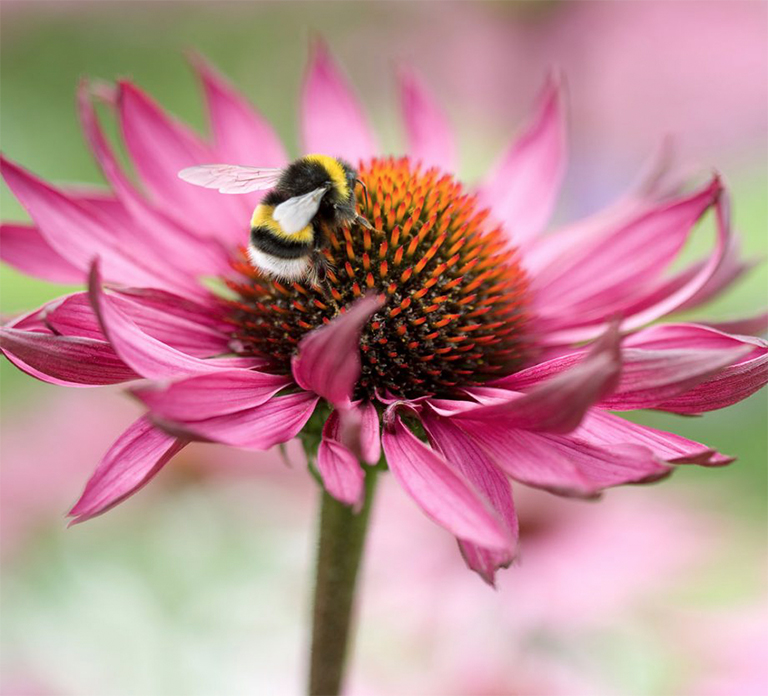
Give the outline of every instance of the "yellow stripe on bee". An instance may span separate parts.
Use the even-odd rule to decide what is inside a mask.
[[[344,199],[348,198],[350,193],[345,171],[342,166],[336,158],[330,156],[318,154],[312,154],[304,157],[306,161],[314,162],[319,164],[328,172],[335,187],[340,196]]]
[[[275,207],[271,205],[259,204],[255,209],[251,221],[251,228],[258,227],[266,228],[272,233],[279,238],[296,242],[307,243],[312,242],[314,235],[312,226],[308,225],[298,232],[291,234],[286,233],[274,219],[273,215]]]

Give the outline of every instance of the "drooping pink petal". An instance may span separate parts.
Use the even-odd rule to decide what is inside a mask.
[[[625,330],[635,329],[678,309],[705,287],[720,267],[729,246],[730,230],[727,197],[717,177],[707,187],[697,194],[657,209],[594,248],[587,247],[578,259],[572,258],[557,271],[558,281],[536,288],[540,331],[544,332],[543,340],[550,343],[565,343],[585,340],[595,335],[594,322],[604,321],[605,317],[641,305],[627,316],[622,325]],[[717,235],[714,252],[700,270],[682,286],[651,304],[642,301],[646,293],[657,292],[652,280],[671,262],[698,218],[714,203]]]
[[[75,284],[84,282],[84,272],[71,264],[56,251],[34,225],[15,223],[2,223],[0,227],[0,259],[23,273],[55,283]]]
[[[469,567],[479,573],[486,582],[493,586],[496,570],[507,566],[513,561],[518,534],[518,523],[509,482],[475,441],[462,430],[451,423],[450,419],[435,417],[427,412],[422,415],[421,420],[432,442],[450,464],[463,474],[472,485],[484,496],[506,528],[511,542],[507,549],[499,550],[491,550],[466,541],[459,542],[464,557]]]
[[[293,359],[292,364],[293,373],[297,383],[304,389],[316,393],[338,408],[346,409],[350,407],[354,387],[360,373],[359,341],[362,328],[373,314],[382,306],[382,300],[378,296],[369,295],[357,301],[344,312],[336,317],[328,324],[310,332],[300,341],[298,353]]]
[[[454,417],[461,421],[470,420],[496,426],[505,429],[512,428],[557,433],[569,432],[575,428],[592,405],[606,396],[617,386],[621,371],[621,357],[618,328],[615,323],[581,360],[568,369],[538,384],[525,394],[511,396],[505,401],[462,408]]]
[[[377,154],[377,147],[371,130],[363,113],[360,103],[332,60],[325,45],[317,41],[314,46],[302,98],[302,140],[304,153],[319,153],[344,158],[355,166],[359,160],[369,158]]]
[[[168,420],[179,421],[200,420],[233,413],[261,405],[291,383],[290,377],[269,374],[247,370],[237,369],[235,370],[221,370],[215,373],[199,375],[179,380],[168,385],[151,385],[138,387],[131,390],[155,415]]]
[[[103,513],[129,497],[149,482],[188,442],[172,437],[154,427],[146,417],[142,417],[131,426],[114,444],[107,453],[88,482],[82,495],[68,514],[73,518],[71,524],[80,523]]]
[[[83,130],[94,156],[111,187],[133,220],[130,237],[132,248],[140,246],[145,254],[153,255],[163,260],[174,257],[174,266],[187,271],[191,290],[199,289],[194,279],[199,275],[206,274],[222,273],[229,270],[229,258],[220,244],[202,237],[186,226],[173,221],[163,210],[167,203],[160,201],[160,208],[155,208],[139,193],[123,171],[101,128],[92,102],[90,84],[86,81],[81,81],[77,96],[78,110]]]
[[[165,429],[192,439],[221,443],[249,450],[265,450],[275,445],[286,442],[298,434],[312,415],[318,398],[309,392],[300,392],[273,398],[258,406],[229,414],[200,420],[176,421],[158,419],[158,423]]]
[[[150,335],[137,326],[118,305],[117,301],[103,291],[99,274],[98,264],[94,262],[89,279],[89,295],[93,308],[102,330],[117,354],[125,363],[142,376],[151,379],[169,379],[196,374],[208,373],[222,369],[211,362],[192,357],[175,349]]]
[[[359,508],[363,501],[364,491],[364,479],[365,475],[356,456],[338,439],[338,419],[334,422],[329,418],[324,427],[322,439],[318,449],[317,458],[317,466],[325,487],[329,494],[344,503]]]
[[[456,168],[456,147],[452,129],[445,115],[422,84],[410,70],[402,70],[399,75],[401,102],[407,139],[407,152],[413,160],[420,161],[427,167],[435,166],[447,172],[454,172]]]
[[[497,427],[491,423],[453,420],[475,439],[501,469],[514,479],[526,484],[566,495],[592,496],[607,486],[655,480],[669,473],[670,469],[658,461],[649,449],[631,443],[601,447],[574,436],[532,432]]]
[[[218,157],[216,161],[227,163],[238,163],[256,166],[281,168],[287,164],[288,158],[285,149],[274,130],[267,121],[211,64],[198,54],[193,54],[190,60],[201,82],[205,95],[213,141],[213,149]]]
[[[53,249],[73,266],[85,273],[96,256],[100,257],[105,275],[110,281],[131,285],[164,286],[164,280],[148,269],[142,262],[131,256],[130,250],[119,244],[114,227],[97,212],[69,198],[61,192],[5,158],[0,158],[2,173],[10,189],[29,213],[43,236]]]
[[[379,417],[375,406],[371,401],[367,401],[360,404],[359,408],[361,415],[361,448],[364,462],[372,465],[378,463],[381,455],[381,444],[379,422]]]
[[[385,426],[383,434],[383,446],[389,467],[398,482],[431,519],[447,529],[459,539],[474,543],[484,548],[503,551],[510,548],[512,541],[504,526],[469,482],[452,468],[442,457],[423,443],[395,416],[392,423]]]
[[[544,229],[554,209],[565,169],[566,156],[565,133],[561,88],[558,79],[550,75],[541,94],[538,109],[531,122],[496,166],[479,191],[481,204],[490,207],[496,217],[503,223],[512,243],[517,246],[523,246],[532,240]]]
[[[120,383],[138,378],[137,374],[118,357],[110,344],[101,340],[53,335],[4,327],[0,327],[0,347],[7,358],[22,370],[43,381],[68,386],[94,386]]]
[[[132,84],[124,81],[119,83],[118,106],[122,130],[127,149],[135,166],[154,201],[165,206],[168,211],[179,223],[192,226],[195,230],[236,243],[246,239],[250,212],[246,203],[240,197],[223,195],[215,191],[202,190],[179,179],[178,172],[189,166],[214,163],[214,153],[190,130],[164,113],[154,101]]]
[[[595,408],[585,418],[573,436],[607,448],[623,444],[636,444],[647,448],[658,458],[666,462],[678,464],[691,463],[706,466],[723,466],[735,460],[704,445],[670,433],[633,423],[613,414]]]

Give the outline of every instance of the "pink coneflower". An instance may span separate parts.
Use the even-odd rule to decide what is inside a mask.
[[[255,196],[228,196],[191,187],[176,176],[184,166],[220,161],[282,166],[288,159],[269,125],[207,65],[195,60],[211,117],[212,142],[202,141],[127,81],[103,95],[115,107],[126,146],[147,195],[139,192],[121,169],[98,124],[87,84],[80,85],[78,105],[86,136],[112,190],[91,194],[47,184],[15,164],[3,159],[3,176],[34,222],[2,226],[2,258],[19,269],[53,282],[88,282],[88,291],[64,296],[3,326],[1,349],[16,366],[41,380],[74,387],[132,382],[131,392],[149,407],[106,454],[71,513],[77,523],[98,515],[139,490],[189,441],[201,439],[259,451],[299,436],[316,447],[316,467],[328,492],[347,505],[361,506],[367,466],[379,463],[381,443],[388,468],[426,514],[457,537],[467,564],[492,583],[496,569],[512,561],[518,532],[509,479],[564,494],[592,496],[613,485],[658,480],[682,462],[718,466],[732,460],[701,444],[632,423],[610,412],[649,408],[694,415],[734,404],[768,381],[768,345],[747,333],[763,326],[761,318],[721,327],[706,324],[652,323],[682,308],[691,309],[723,290],[744,271],[730,227],[726,192],[718,175],[689,194],[664,185],[663,171],[650,172],[639,187],[601,215],[542,236],[554,204],[566,160],[562,96],[557,80],[548,80],[532,121],[476,190],[470,191],[452,176],[453,137],[439,109],[410,74],[401,77],[409,156],[381,158],[360,106],[322,48],[310,66],[302,107],[304,151],[338,155],[356,163],[370,194],[359,210],[375,225],[375,233],[353,225],[327,240],[334,267],[328,293],[301,283],[285,284],[259,276],[242,253]],[[709,258],[671,275],[667,270],[700,218],[713,209],[718,239]],[[234,293],[225,299],[201,279],[221,277]]]

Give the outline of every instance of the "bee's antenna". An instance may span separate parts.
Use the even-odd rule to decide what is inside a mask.
[[[357,178],[354,180],[362,187],[365,199],[365,203],[366,209],[369,207],[369,200],[367,188],[365,184],[361,179]]]

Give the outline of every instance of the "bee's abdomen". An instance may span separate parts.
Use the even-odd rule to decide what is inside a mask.
[[[252,246],[266,254],[286,259],[295,259],[310,254],[314,247],[312,241],[290,241],[283,237],[276,236],[268,227],[252,227],[250,241]]]

